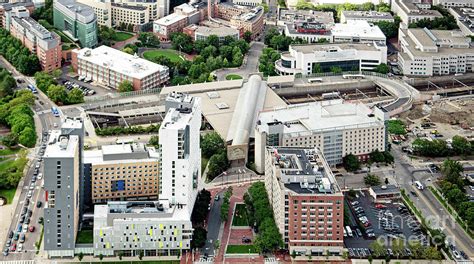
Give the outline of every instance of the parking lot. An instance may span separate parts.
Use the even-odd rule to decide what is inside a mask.
[[[351,200],[346,199],[348,208],[350,209],[350,218],[351,224],[350,228],[354,230],[351,237],[348,231],[343,241],[348,249],[350,257],[355,258],[359,257],[363,258],[370,255],[370,245],[376,238],[388,248],[390,248],[391,241],[397,238],[401,238],[407,241],[418,241],[425,246],[429,245],[427,236],[422,232],[421,227],[416,219],[403,204],[399,203],[385,204],[374,204],[372,199],[367,192],[358,192],[356,198]],[[411,251],[407,250],[404,253],[405,257],[411,255]],[[391,254],[390,249],[386,253]]]

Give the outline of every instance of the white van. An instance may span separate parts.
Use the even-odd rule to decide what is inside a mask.
[[[422,190],[424,189],[424,187],[421,183],[420,181],[416,181],[414,182],[417,189]]]

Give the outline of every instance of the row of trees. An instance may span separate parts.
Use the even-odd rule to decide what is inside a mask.
[[[26,90],[16,91],[13,95],[10,94],[2,98],[0,102],[0,123],[10,127],[11,131],[8,135],[2,138],[2,143],[9,147],[13,146],[19,143],[27,147],[33,147],[35,144],[37,139],[33,117],[33,113],[29,106],[34,105],[34,96],[30,91]]]
[[[441,6],[432,6],[431,10],[434,10],[439,11],[442,15],[442,17],[438,17],[432,20],[428,19],[423,19],[409,24],[409,28],[425,28],[432,29],[449,30],[458,29],[457,23],[455,17],[450,14],[448,10],[445,9]]]
[[[415,154],[423,156],[432,157],[443,157],[455,155],[460,155],[465,156],[474,154],[474,143],[461,136],[457,135],[452,138],[451,144],[448,144],[445,140],[437,139],[432,140],[419,138],[414,140],[412,144],[413,149]]]
[[[398,32],[401,21],[400,17],[398,16],[394,16],[394,22],[383,21],[375,22],[374,24],[378,26],[387,38],[388,39],[399,36],[398,35]]]
[[[13,90],[16,86],[16,82],[15,80],[8,71],[2,68],[0,68],[0,98],[4,98],[8,96],[13,94]]]
[[[377,149],[369,153],[369,159],[367,162],[369,165],[373,163],[383,163],[390,164],[394,162],[394,158],[390,152],[389,151],[385,151],[381,152]],[[360,169],[362,164],[358,157],[351,153],[343,157],[343,165],[346,170],[352,172],[352,171],[356,171]]]
[[[422,246],[419,242],[411,241],[406,242],[400,238],[398,238],[391,241],[390,247],[388,247],[377,240],[368,245],[373,252],[373,256],[369,256],[369,262],[371,262],[374,257],[377,258],[385,257],[388,263],[390,257],[387,253],[387,249],[390,248],[397,259],[401,256],[405,250],[405,248],[409,248],[412,253],[412,258],[417,259],[421,259],[440,260],[443,258],[440,251],[434,247],[426,247]]]
[[[263,182],[257,182],[252,185],[244,195],[244,199],[247,209],[249,212],[249,223],[255,223],[258,233],[254,242],[254,246],[259,253],[270,252],[278,249],[283,246],[283,241],[275,222],[272,209],[269,202],[267,193]]]
[[[207,231],[204,227],[204,222],[207,216],[210,203],[211,199],[211,193],[205,189],[202,189],[198,194],[196,200],[191,217],[192,224],[194,229],[193,234],[193,238],[191,242],[191,248],[200,248],[204,246],[207,239]]]
[[[389,133],[391,134],[400,135],[404,135],[408,132],[406,132],[406,127],[405,123],[402,120],[396,119],[392,120],[389,120],[388,123],[387,128]]]
[[[275,50],[282,51],[288,51],[290,45],[295,44],[305,44],[308,42],[307,41],[300,38],[293,39],[280,33],[277,28],[272,28],[266,32],[264,40],[265,45]],[[324,43],[326,41],[321,39],[320,43]]]
[[[16,187],[21,179],[23,175],[23,170],[27,162],[26,154],[22,153],[20,157],[15,159],[16,160],[12,160],[10,165],[9,165],[7,169],[0,171],[0,189],[11,189]],[[4,161],[6,162],[10,162],[11,161]]]
[[[75,104],[84,102],[84,95],[82,91],[78,88],[74,88],[69,91],[62,85],[59,85],[55,78],[52,75],[45,72],[38,72],[34,75],[37,87],[47,95],[51,100],[57,104],[62,105]],[[54,71],[59,74],[62,72]]]
[[[276,76],[277,74],[275,70],[275,62],[281,58],[281,54],[277,51],[271,48],[264,48],[262,54],[259,59],[259,71],[263,73],[264,76]]]
[[[132,134],[142,134],[155,133],[159,132],[160,125],[150,125],[145,127],[141,126],[136,126],[122,127],[118,126],[101,128],[96,128],[95,131],[97,135],[102,136],[111,136],[115,135]]]
[[[469,228],[474,229],[474,203],[470,202],[468,197],[465,192],[464,188],[465,184],[463,179],[462,174],[464,170],[462,164],[457,161],[451,160],[449,159],[444,161],[441,167],[441,171],[444,177],[440,183],[441,191],[443,195],[449,203],[457,212],[459,216],[467,222]]]
[[[228,220],[228,215],[230,208],[230,199],[232,195],[233,190],[232,186],[229,186],[224,194],[223,201],[223,203],[221,207],[220,216],[221,220],[225,222]]]
[[[226,171],[229,166],[229,162],[227,158],[225,143],[217,132],[211,132],[201,137],[200,143],[202,156],[207,159],[209,159],[208,165],[207,178],[210,180],[212,180],[223,172]]]
[[[30,76],[37,72],[41,70],[38,58],[35,54],[33,54],[17,39],[10,35],[8,31],[0,27],[0,54],[7,60],[20,72],[26,75]]]

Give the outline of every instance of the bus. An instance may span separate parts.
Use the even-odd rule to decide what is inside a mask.
[[[360,74],[344,74],[343,77],[345,79],[364,79],[365,77],[364,75]]]
[[[52,107],[51,110],[51,111],[55,117],[59,117],[60,115],[58,109],[56,107]]]
[[[308,83],[319,83],[323,82],[322,78],[309,78],[308,81]]]
[[[37,93],[37,89],[31,84],[27,84],[29,85],[27,86],[29,90],[31,90],[32,93],[36,94]]]

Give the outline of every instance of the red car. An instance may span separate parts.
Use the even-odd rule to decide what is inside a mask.
[[[10,251],[12,252],[16,251],[16,244],[14,244],[10,247]]]
[[[29,232],[34,232],[35,231],[35,227],[34,226],[30,226],[29,228]]]
[[[379,209],[383,209],[387,208],[387,206],[382,204],[377,204],[376,203],[375,208]]]

